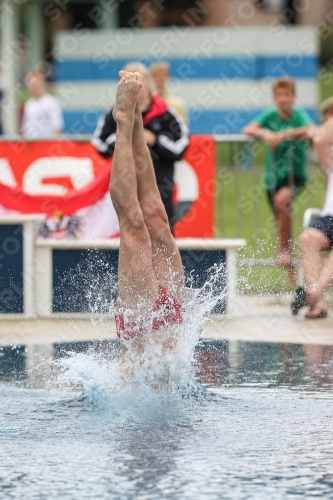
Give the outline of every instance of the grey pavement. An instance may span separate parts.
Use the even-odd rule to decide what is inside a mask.
[[[280,342],[326,344],[333,344],[333,311],[331,306],[328,318],[315,320],[304,320],[306,309],[302,309],[297,317],[291,316],[290,307],[291,296],[286,295],[274,296],[246,295],[236,297],[232,302],[232,306],[227,315],[212,315],[203,326],[202,338],[213,339],[246,340],[269,342]],[[17,318],[1,319],[0,324],[0,345],[16,344],[27,345],[36,345],[53,343],[116,338],[116,332],[114,320],[110,318],[100,322],[94,321],[87,317],[73,318],[60,317],[49,319],[21,319]]]

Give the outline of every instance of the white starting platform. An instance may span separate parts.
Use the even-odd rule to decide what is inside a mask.
[[[78,240],[44,240],[35,238],[35,225],[44,218],[40,216],[0,216],[0,271],[1,275],[0,290],[0,345],[11,344],[23,345],[112,338],[116,336],[113,318],[91,306],[92,295],[91,290],[93,280],[98,286],[98,275],[112,271],[113,275],[117,275],[119,239],[90,241]],[[193,286],[199,288],[205,283],[214,264],[221,265],[222,270],[215,292],[220,297],[213,313],[224,315],[231,306],[236,294],[236,251],[245,245],[245,239],[201,239],[187,238],[176,240],[180,250],[186,277],[191,276]],[[106,319],[102,324],[95,326],[90,319],[102,316]]]

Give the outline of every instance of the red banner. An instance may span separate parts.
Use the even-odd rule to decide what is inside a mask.
[[[175,236],[180,238],[189,237],[197,237],[210,238],[214,236],[214,212],[215,190],[215,143],[212,137],[208,135],[198,135],[191,137],[190,145],[182,161],[176,167],[175,183],[176,185],[176,193],[179,193],[180,189],[184,189],[184,191],[177,201],[176,208],[178,212],[179,220],[175,226]],[[195,182],[198,189],[195,190]]]
[[[41,234],[48,237],[110,237],[118,233],[114,210],[109,200],[108,190],[111,161],[107,162],[98,154],[90,143],[61,140],[57,141],[11,142],[0,142],[0,196],[1,212],[40,213],[46,214],[49,220]],[[176,225],[176,237],[211,237],[213,233],[213,218],[215,147],[213,139],[209,136],[193,136],[186,154],[182,161],[176,164],[175,175],[175,197],[176,211],[180,219]],[[89,229],[89,223],[94,226]]]

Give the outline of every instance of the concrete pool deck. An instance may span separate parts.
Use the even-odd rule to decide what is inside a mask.
[[[295,317],[291,316],[289,303],[292,297],[285,295],[278,297],[272,295],[268,296],[248,295],[250,296],[238,296],[233,302],[232,311],[227,315],[212,315],[208,321],[204,324],[201,338],[269,342],[325,344],[333,344],[333,311],[330,309],[328,318],[315,320],[304,320],[305,309],[301,310],[299,316]],[[90,318],[85,317],[77,318],[64,316],[50,319],[20,319],[16,318],[0,319],[0,345],[35,345],[94,340],[116,339],[115,321],[109,318],[95,325]]]
[[[333,311],[331,307],[327,318],[314,320],[308,320],[304,318],[307,308],[301,309],[298,316],[292,317],[290,307],[291,295],[284,294],[277,298],[275,295],[263,296],[256,295],[242,296],[237,297],[233,304],[233,311],[225,317],[212,315],[211,320],[206,322],[201,338],[221,338],[229,340],[236,340],[266,342],[323,344],[333,344]]]

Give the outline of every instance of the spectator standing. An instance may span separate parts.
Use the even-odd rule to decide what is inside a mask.
[[[185,104],[183,100],[177,96],[171,94],[167,91],[167,87],[170,80],[170,67],[168,63],[164,62],[155,62],[150,68],[150,73],[153,80],[154,84],[157,94],[161,96],[165,100],[169,106],[175,110],[181,117],[185,123],[188,123],[188,119],[185,107]]]
[[[189,143],[189,129],[179,116],[159,95],[154,95],[152,91],[151,80],[148,69],[142,63],[130,63],[123,70],[130,72],[138,72],[143,76],[142,83],[138,98],[143,120],[145,137],[151,153],[158,187],[168,218],[171,230],[173,231],[175,220],[174,208],[172,199],[174,187],[174,168],[175,162],[181,159]],[[103,157],[109,158],[113,155],[116,139],[116,123],[112,114],[113,108],[100,118],[92,140],[93,145]]]
[[[324,292],[333,282],[333,255],[332,251],[325,261],[322,254],[333,247],[333,97],[322,103],[321,108],[324,124],[319,127],[312,126],[308,131],[308,137],[312,139],[317,152],[318,158],[325,172],[327,179],[327,186],[324,206],[319,217],[312,220],[309,226],[301,235],[302,265],[305,281],[305,287],[301,287],[296,290],[294,299],[292,303],[292,311],[295,316],[303,305],[309,305],[309,310],[305,318],[312,319],[327,317],[327,306],[324,299]]]
[[[29,92],[32,96],[25,103],[23,111],[23,117],[21,127],[21,133],[28,138],[34,139],[54,137],[61,134],[63,127],[63,121],[62,110],[59,101],[53,96],[47,93],[46,88],[46,83],[44,75],[38,70],[34,70],[27,74],[25,81]]]
[[[264,111],[251,123],[243,129],[243,133],[263,140],[268,144],[264,180],[264,185],[267,192],[269,202],[275,214],[279,235],[279,246],[277,252],[277,258],[278,264],[286,268],[288,272],[289,284],[296,284],[295,269],[293,265],[293,254],[291,208],[291,204],[294,197],[301,188],[306,185],[307,179],[306,167],[307,161],[307,142],[303,139],[312,123],[311,119],[305,111],[293,107],[295,99],[295,82],[290,78],[284,77],[276,80],[273,86],[273,97],[276,107]],[[290,141],[285,139],[295,139]]]

